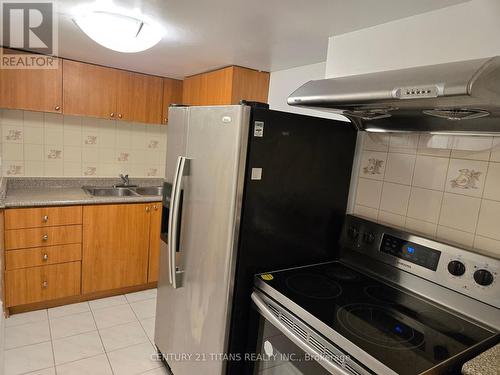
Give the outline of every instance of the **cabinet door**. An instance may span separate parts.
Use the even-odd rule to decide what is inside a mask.
[[[118,70],[110,68],[68,60],[64,60],[63,65],[64,72],[63,77],[63,110],[64,114],[90,116],[104,118],[115,118],[118,80]]]
[[[163,83],[162,78],[132,72],[120,71],[119,77],[117,110],[119,119],[147,123],[161,123],[162,109],[162,95]]]
[[[270,74],[269,73],[241,67],[233,66],[233,73],[232,96],[231,104],[237,104],[242,100],[255,101],[267,104],[268,98]]]
[[[5,108],[19,109],[48,112],[56,112],[60,113],[62,110],[62,59],[54,59],[58,61],[57,69],[0,69],[0,107]]]
[[[148,278],[148,282],[158,282],[159,267],[160,247],[161,217],[162,219],[162,207],[161,202],[152,204],[151,205],[150,236],[149,237],[149,263]]]
[[[163,78],[163,97],[162,104],[163,108],[162,115],[162,123],[167,124],[168,122],[168,112],[170,104],[182,104],[182,99],[183,81],[167,78]]]
[[[187,77],[183,83],[183,104],[190,105],[224,105],[231,104],[232,82],[232,78],[233,72],[232,67],[222,69],[189,77]]]
[[[83,213],[83,226],[82,287],[83,293],[87,293],[143,284],[147,282],[149,242],[149,225],[150,219],[149,204],[118,204],[114,205],[94,205],[84,206]]]
[[[57,299],[80,294],[80,279],[81,265],[78,260],[77,262],[73,262],[36,267],[18,269],[5,272],[5,298],[7,307]]]

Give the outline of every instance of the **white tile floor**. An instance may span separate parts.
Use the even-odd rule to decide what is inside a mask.
[[[144,291],[49,309],[14,315],[6,320],[5,355],[5,364],[4,375],[18,375],[22,374],[37,375],[162,375],[167,374],[160,362],[151,359],[151,355],[155,353],[153,342],[153,336],[155,321],[156,289]]]

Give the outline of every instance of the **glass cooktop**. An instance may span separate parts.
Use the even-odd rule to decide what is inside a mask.
[[[332,328],[360,348],[397,373],[418,374],[492,336],[491,332],[441,309],[419,298],[369,277],[339,262],[333,262],[324,264],[274,272],[256,277]]]

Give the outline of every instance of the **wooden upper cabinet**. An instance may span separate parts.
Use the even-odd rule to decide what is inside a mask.
[[[190,105],[223,105],[231,103],[232,83],[232,67],[227,67],[227,68],[200,74],[188,77],[184,80],[183,89],[183,104]]]
[[[0,69],[0,108],[6,108],[59,113],[63,110],[62,91],[62,81],[63,63],[61,59],[57,59],[57,69]]]
[[[162,123],[164,124],[168,123],[168,112],[170,104],[182,104],[183,100],[182,96],[183,90],[183,81],[167,78],[163,78],[163,89],[162,112]]]
[[[120,71],[116,69],[78,62],[67,60],[63,60],[63,110],[64,114],[98,117],[103,118],[115,118],[117,110],[118,80]]]
[[[118,87],[117,114],[118,118],[123,120],[147,123],[162,123],[162,106],[163,84],[163,79],[160,77],[125,71],[118,71]]]
[[[269,86],[269,73],[235,66],[231,66],[222,69],[189,77],[184,80],[183,89],[183,104],[192,105],[220,105],[237,104],[242,100],[267,102]]]
[[[254,101],[265,103],[268,103],[268,98],[270,74],[266,72],[257,71],[251,69],[234,66],[233,69],[232,92],[231,97],[231,104],[238,104],[241,100]]]

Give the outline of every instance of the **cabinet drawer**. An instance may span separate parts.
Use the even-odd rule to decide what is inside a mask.
[[[81,294],[80,293],[81,262],[73,262],[67,263],[5,271],[5,288],[6,306],[8,307],[26,304],[72,296]]]
[[[23,229],[5,230],[5,250],[37,247],[81,243],[82,231],[82,225],[71,225],[69,226]]]
[[[81,260],[81,244],[72,244],[66,245],[43,247],[5,251],[5,262],[6,270],[10,270],[31,267],[47,265],[52,264],[63,263]]]
[[[65,225],[80,224],[82,223],[82,206],[68,206],[64,207],[47,207],[31,208],[9,209],[5,210],[5,229],[13,229],[30,228]]]

